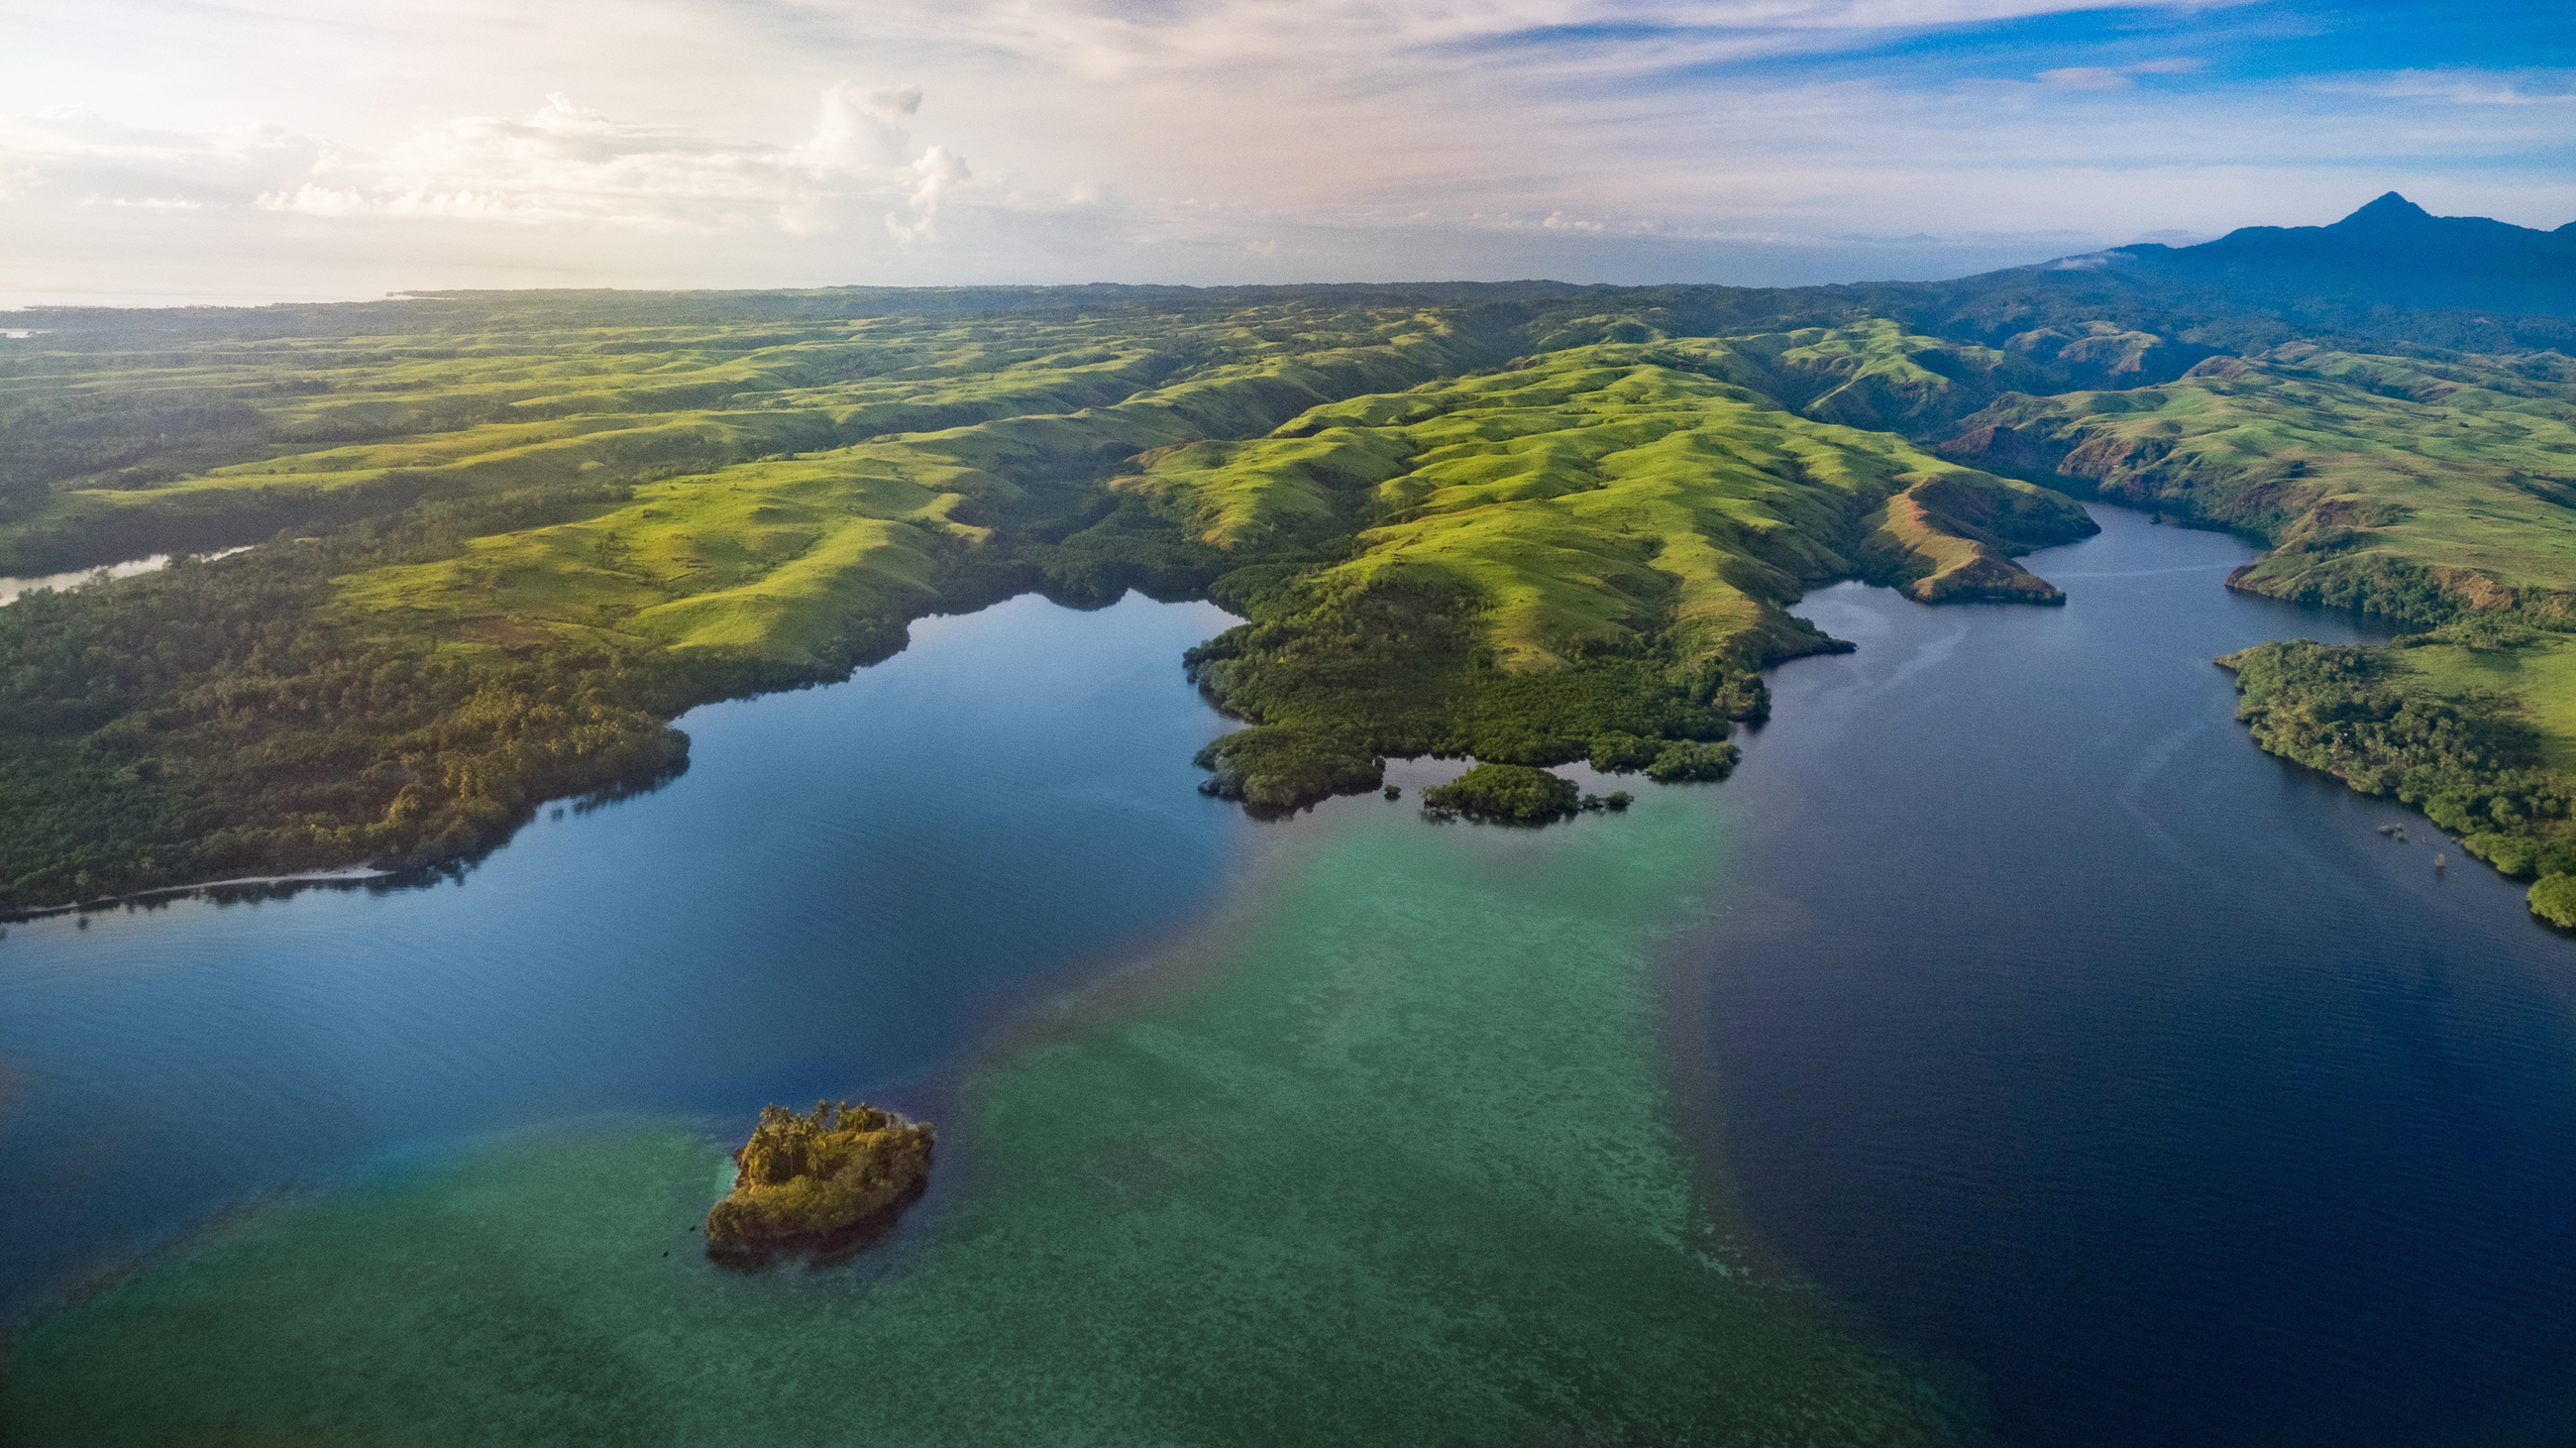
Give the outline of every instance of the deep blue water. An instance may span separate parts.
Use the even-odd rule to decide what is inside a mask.
[[[1774,717],[1730,783],[1693,792],[1730,826],[1708,926],[1677,965],[1689,1081],[1705,1088],[1738,1207],[1762,1244],[1886,1342],[1980,1385],[2009,1444],[2560,1445],[2576,1442],[2576,945],[2530,922],[2518,893],[2396,805],[2365,800],[2252,749],[2211,656],[2273,636],[2356,637],[2356,624],[2223,592],[2243,545],[2102,510],[2105,535],[2031,560],[2072,595],[2067,608],[1923,607],[1856,585],[1819,592],[1801,610],[1861,650],[1780,669]],[[914,648],[840,686],[696,710],[692,771],[651,796],[543,817],[458,883],[168,907],[11,925],[0,957],[0,1320],[249,1194],[344,1181],[410,1152],[593,1111],[739,1117],[744,1103],[850,1090],[903,1106],[924,1097],[1005,1011],[1200,915],[1261,851],[1264,827],[1193,791],[1192,750],[1226,726],[1188,690],[1177,656],[1226,622],[1214,608],[1127,602],[1087,615],[1029,599],[916,625]]]
[[[1127,601],[1086,615],[1027,596],[973,615],[919,620],[911,649],[837,686],[699,708],[679,722],[693,736],[691,771],[659,792],[591,812],[549,811],[458,884],[388,890],[306,890],[287,899],[219,906],[208,901],[13,924],[0,944],[0,1320],[118,1254],[153,1245],[227,1202],[285,1185],[324,1186],[395,1152],[595,1111],[743,1114],[743,1102],[810,1098],[818,1081],[891,1101],[955,1057],[993,1015],[1047,980],[1182,919],[1217,887],[1247,822],[1235,807],[1197,795],[1191,754],[1228,727],[1183,680],[1178,655],[1231,622],[1215,607]]]
[[[1726,1149],[1748,1218],[1775,1249],[1890,1338],[1982,1373],[2005,1439],[2029,1445],[2564,1445],[2576,1442],[2576,946],[2528,918],[2515,885],[2465,857],[2418,814],[2362,796],[2251,748],[2213,656],[2272,637],[2350,641],[2354,623],[2222,591],[2243,545],[2101,508],[2102,537],[2026,560],[2069,592],[2066,608],[1925,608],[1855,585],[1815,594],[1798,610],[1860,651],[1788,664],[1774,676],[1775,716],[1718,800],[1740,839],[1716,919],[1685,974],[1713,1054]]]

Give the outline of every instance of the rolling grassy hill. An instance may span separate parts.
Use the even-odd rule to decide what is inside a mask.
[[[2351,353],[2300,343],[2204,362],[2183,378],[2160,387],[2009,399],[1971,417],[1938,451],[1962,461],[2094,489],[2103,497],[2260,533],[2276,550],[2234,582],[2275,597],[2367,608],[2430,625],[2467,612],[2506,611],[2559,623],[2576,611],[2576,362],[2554,353],[2431,357]]]
[[[685,741],[659,722],[704,699],[828,678],[901,646],[908,618],[1037,586],[1090,597],[1180,569],[1179,591],[1205,583],[1154,529],[1124,548],[1103,479],[1124,457],[1215,433],[1258,432],[1321,401],[1491,365],[1508,354],[1468,316],[1294,305],[1190,317],[945,317],[640,337],[625,329],[263,341],[176,351],[107,346],[9,354],[0,389],[17,455],[0,555],[45,566],[267,538],[248,553],[85,590],[28,596],[0,615],[0,896],[22,907],[211,878],[374,860],[423,865],[488,847],[543,797],[643,783],[685,760]],[[158,429],[227,390],[224,429]]]
[[[2566,646],[2576,626],[2576,362],[2561,354],[2359,353],[2297,342],[2199,364],[2185,377],[2159,387],[2001,399],[1936,448],[1942,455],[2260,536],[2272,551],[2230,578],[2230,586],[2300,602],[2368,609],[2426,630],[2390,650],[2264,649],[2232,659],[2247,689],[2246,715],[2262,744],[2368,790],[2415,802],[2477,854],[2520,876],[2576,872],[2576,827],[2567,819],[2576,787],[2576,656]]]
[[[2080,509],[2053,492],[1947,464],[1892,435],[1821,422],[1735,382],[1790,350],[1885,339],[1881,328],[1862,337],[1611,343],[1539,354],[1497,373],[1319,406],[1262,439],[1179,449],[1111,487],[1155,498],[1204,544],[1226,550],[1349,532],[1349,559],[1308,570],[1287,587],[1239,590],[1253,621],[1204,647],[1193,662],[1211,695],[1264,725],[1211,746],[1222,788],[1261,805],[1292,806],[1333,785],[1373,786],[1375,754],[1438,752],[1535,765],[1588,757],[1606,766],[1725,735],[1723,717],[1759,709],[1759,668],[1829,643],[1784,608],[1813,582],[1859,573],[1906,586],[1919,598],[2051,602],[2062,596],[2008,560],[2010,554],[2094,531]]]
[[[0,608],[0,906],[31,907],[222,876],[368,861],[425,865],[487,848],[543,797],[644,784],[686,762],[668,719],[698,701],[828,678],[902,646],[908,619],[1037,587],[1063,599],[1213,596],[1248,619],[1188,660],[1204,688],[1256,724],[1211,748],[1212,788],[1275,809],[1376,782],[1380,754],[1429,750],[1707,778],[1725,772],[1727,723],[1763,710],[1762,667],[1829,643],[1785,612],[1805,587],[1857,575],[1937,599],[2055,600],[2013,556],[2090,528],[2057,487],[2259,535],[2273,547],[2235,586],[2406,617],[2428,630],[2387,651],[2259,651],[2235,660],[2259,742],[2425,808],[2508,870],[2575,875],[2576,371],[2576,322],[2538,313],[2548,288],[2509,286],[2537,243],[2381,204],[2342,227],[1906,286],[1589,288],[1537,283],[1311,288],[995,288],[734,293],[453,293],[345,307],[25,314],[45,334],[0,346],[0,571],[28,574],[256,543],[242,554]],[[2514,253],[2479,271],[2498,311],[2423,310],[2368,257],[2392,235]],[[2340,257],[2335,290],[2297,291],[2251,262],[2323,245]]]

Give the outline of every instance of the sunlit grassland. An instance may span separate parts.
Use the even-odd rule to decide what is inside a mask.
[[[1191,655],[1202,687],[1260,727],[1216,742],[1203,755],[1219,791],[1269,810],[1375,784],[1383,754],[1468,753],[1487,761],[1536,766],[1589,757],[1598,768],[1720,778],[1735,756],[1708,746],[1765,709],[1759,669],[1833,644],[1786,609],[1813,582],[1861,573],[1922,598],[2055,602],[2063,596],[2010,561],[2012,554],[2093,531],[2080,507],[2055,492],[1948,463],[1895,435],[1818,421],[1731,378],[1768,376],[1766,363],[1727,341],[1659,340],[1589,344],[1517,359],[1508,369],[1320,405],[1261,439],[1166,451],[1110,486],[1153,501],[1206,547],[1244,552],[1288,538],[1312,539],[1316,564],[1291,580],[1264,575],[1218,585],[1252,620]],[[1897,341],[1893,329],[1868,329],[1861,344]]]
[[[873,468],[871,459],[833,453],[820,459],[757,463],[643,485],[628,504],[580,521],[474,539],[456,557],[367,571],[338,580],[340,606],[361,625],[507,645],[532,630],[622,633],[681,646],[732,649],[812,663],[832,626],[856,613],[895,626],[933,593],[931,539],[909,522],[971,534],[943,516],[961,498]]]
[[[2564,634],[2537,633],[2514,646],[2505,648],[2434,645],[2411,647],[2394,654],[2408,676],[2445,696],[2461,696],[2475,689],[2493,690],[2521,702],[2525,719],[2537,730],[2542,763],[2549,769],[2576,776],[2576,640]]]
[[[1857,316],[1844,325],[1688,339],[1696,367],[1716,377],[1760,392],[1815,420],[1917,435],[1971,413],[2007,392],[2058,392],[2071,380],[2024,354],[1921,333],[1888,318]],[[1533,353],[1561,351],[1588,345],[1672,342],[1674,336],[1634,315],[1602,315],[1554,327]],[[2130,348],[2156,338],[2106,328],[2106,335],[2084,341]],[[2054,355],[2068,347],[2052,337],[2044,346]]]
[[[646,491],[594,519],[478,539],[456,557],[344,579],[342,613],[377,633],[426,632],[447,646],[516,647],[544,635],[610,634],[794,660],[916,610],[943,542],[979,546],[1032,479],[1087,483],[1123,456],[1175,448],[1136,490],[1169,498],[1160,480],[1195,473],[1187,490],[1204,541],[1244,558],[1303,548],[1361,525],[1341,492],[1405,473],[1418,498],[1376,497],[1370,507],[1410,513],[1412,532],[1375,538],[1384,559],[1456,564],[1507,603],[1496,635],[1514,662],[1549,657],[1548,637],[1601,638],[1630,627],[1668,591],[1647,562],[1691,529],[1635,523],[1646,488],[1541,515],[1470,516],[1476,428],[1509,434],[1530,499],[1656,469],[1642,449],[1673,427],[1644,413],[1698,407],[1735,383],[1738,495],[1710,499],[1732,532],[1794,554],[1789,574],[1822,577],[1844,561],[1755,498],[1761,468],[1816,456],[1830,476],[1849,437],[1753,440],[1777,409],[1742,385],[1759,382],[1825,415],[1971,405],[1951,375],[2019,374],[2020,358],[1944,344],[1885,322],[1688,345],[1689,395],[1673,391],[1682,372],[1623,382],[1595,374],[1634,358],[1516,373],[1437,398],[1397,392],[1303,425],[1325,436],[1229,443],[1316,399],[1473,369],[1449,321],[1396,307],[1373,313],[1287,306],[1209,317],[874,319],[800,326],[565,328],[272,341],[164,354],[15,358],[0,379],[0,406],[39,424],[111,410],[178,426],[130,447],[121,467],[61,478],[0,522],[0,566],[84,565],[146,548],[234,545],[288,526],[328,527],[432,497],[635,481]],[[1761,613],[1713,554],[1688,567],[1684,613],[1724,634],[1752,626]],[[1607,548],[1577,535],[1608,519],[1623,534]],[[1663,472],[1687,471],[1686,444],[1663,445]],[[1574,324],[1620,335],[1637,325],[1611,318]],[[1759,589],[1783,592],[1768,562]]]
[[[2473,609],[2518,605],[2563,613],[2576,598],[2576,365],[2557,357],[2421,359],[2353,354],[2294,343],[2245,361],[2221,358],[2164,387],[2008,401],[1970,421],[1962,440],[1984,442],[1977,425],[1996,423],[2059,456],[2058,474],[2093,479],[2111,496],[2246,527],[2280,546],[2242,581],[2262,591],[2295,597],[2388,560],[2456,576],[2436,581]],[[1953,452],[1971,460],[2007,449]],[[2531,594],[2507,600],[2497,589]]]
[[[1263,425],[1291,406],[1365,381],[1408,380],[1440,346],[1431,336],[1403,335],[1379,356],[1344,348],[1290,360],[1235,364],[1095,410],[1024,416],[736,466],[642,485],[629,504],[580,521],[473,540],[459,556],[341,579],[341,608],[362,625],[447,635],[460,643],[514,647],[538,631],[575,636],[606,630],[670,645],[808,664],[880,643],[938,597],[934,577],[942,558],[993,546],[992,521],[1028,511],[1033,490],[1095,482],[1119,458],[1181,443],[1210,429]]]
[[[0,570],[263,543],[237,559],[15,604],[0,619],[0,800],[17,828],[0,842],[0,899],[16,906],[364,859],[423,864],[488,847],[541,797],[635,784],[677,766],[686,744],[660,722],[707,698],[828,679],[902,646],[908,619],[1041,586],[1090,600],[1142,585],[1179,593],[1204,585],[1211,551],[1176,548],[1153,518],[1126,516],[1100,483],[1130,456],[1211,436],[1258,434],[1321,402],[1492,366],[1510,355],[1494,329],[1416,307],[1348,308],[1293,303],[1166,314],[990,316],[728,328],[686,339],[607,327],[559,333],[267,342],[152,354],[103,348],[7,353],[0,416],[17,448],[0,461]],[[241,369],[284,360],[316,365],[253,387]]]
[[[1317,394],[1258,418],[1263,392],[1295,393],[1380,352],[1399,360],[1456,341],[1444,321],[1407,308],[1337,310],[1293,305],[1192,316],[882,318],[795,327],[594,328],[524,333],[296,339],[164,353],[12,353],[0,362],[0,422],[16,445],[0,465],[0,569],[30,573],[114,561],[133,552],[254,542],[283,527],[335,524],[460,491],[636,480],[1019,416],[1072,414],[1177,385],[1172,408],[1203,423],[1259,431]],[[1359,385],[1408,385],[1426,374],[1402,361]],[[1448,371],[1485,359],[1442,357]]]
[[[1809,582],[1881,565],[1926,581],[2000,561],[2014,544],[1931,510],[1886,506],[1900,492],[1941,479],[1996,498],[2005,536],[2046,535],[2089,527],[2063,499],[1942,460],[1893,435],[1813,420],[1729,378],[1760,373],[1734,340],[1591,345],[1525,359],[1511,370],[1320,406],[1254,442],[1195,444],[1111,485],[1167,501],[1204,542],[1223,547],[1358,529],[1354,557],[1332,571],[1360,582],[1401,569],[1439,573],[1485,599],[1487,640],[1504,668],[1556,668],[1590,648],[1628,646],[1668,629],[1681,656],[1757,663],[1807,637],[1783,611]],[[1847,339],[1817,334],[1802,345],[1820,351]],[[1893,328],[1865,331],[1858,343],[1890,341]]]

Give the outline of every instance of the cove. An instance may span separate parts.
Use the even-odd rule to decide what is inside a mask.
[[[1644,790],[1631,813],[1534,830],[1422,825],[1411,803],[1353,797],[1269,826],[1191,793],[1190,749],[1226,726],[1192,698],[1172,661],[1222,619],[1139,601],[1080,616],[1032,600],[918,627],[915,649],[845,685],[695,713],[696,767],[662,793],[546,820],[457,884],[36,922],[0,941],[0,1039],[16,1100],[0,1129],[20,1301],[39,1301],[82,1266],[250,1201],[76,1304],[31,1320],[12,1347],[0,1437],[48,1442],[772,1442],[841,1433],[909,1442],[2559,1443],[2567,1440],[2576,1066],[2568,943],[2529,923],[2512,887],[2459,858],[2439,877],[2421,821],[2255,752],[2209,657],[2256,640],[2356,627],[2219,589],[2243,545],[2102,510],[2103,536],[2031,560],[2071,595],[2065,609],[1923,608],[1878,590],[1823,590],[1804,611],[1861,649],[1778,670],[1775,719],[1725,786]],[[706,1263],[690,1233],[758,1101],[866,1094],[941,1122],[935,1186],[888,1242],[845,1263],[734,1276]],[[119,1168],[143,1150],[180,1166],[136,1190]],[[1408,797],[1458,765],[1400,767]]]
[[[1163,931],[1100,951],[1117,970],[1067,969],[1072,942],[1016,943],[1062,973],[1015,983],[1052,1004],[982,1017],[983,1045],[962,1062],[936,1059],[972,1031],[858,1029],[903,997],[844,948],[809,969],[776,937],[696,939],[697,994],[661,1017],[660,984],[605,1020],[563,1002],[513,1047],[646,1057],[614,1076],[634,1095],[689,1048],[759,1064],[702,1086],[698,1117],[676,1091],[623,1102],[550,1071],[555,1119],[430,1151],[329,1192],[243,1211],[165,1261],[36,1323],[13,1350],[5,1425],[44,1442],[148,1443],[223,1435],[363,1441],[770,1443],[845,1424],[903,1443],[1272,1443],[1570,1441],[1928,1443],[1956,1438],[1975,1410],[1824,1321],[1799,1294],[1747,1271],[1672,1120],[1656,968],[1726,850],[1703,791],[1659,791],[1624,816],[1536,830],[1424,825],[1412,804],[1357,797],[1269,827],[1174,787],[1180,847],[1221,857],[1227,878]],[[941,1120],[941,1167],[892,1242],[849,1263],[735,1276],[708,1262],[688,1228],[717,1193],[745,1102],[831,1091],[891,1098]],[[649,817],[709,780],[750,807],[722,845],[758,858],[730,880],[746,893],[820,852],[787,793],[760,791],[727,740],[701,732],[703,761],[672,793],[599,813]],[[1175,866],[1171,853],[1115,852],[1089,815],[1041,816],[968,835],[948,868],[995,883],[968,846],[1023,832],[1040,858],[1113,862],[1060,890]],[[1048,723],[1055,684],[1099,659],[1066,632],[1046,670],[958,640],[948,659],[1006,697],[1049,700],[1011,723]],[[1017,919],[1030,905],[1001,888],[934,918],[930,973],[975,966],[973,916]],[[759,1021],[710,1042],[710,1004],[731,995]],[[1413,791],[1464,766],[1426,762],[1397,771]],[[1178,684],[1167,639],[1120,638],[1115,651],[1158,647],[1163,679]],[[935,795],[900,824],[937,840]],[[547,891],[573,862],[554,860],[529,883]],[[784,702],[827,710],[832,690]]]
[[[694,767],[660,792],[590,811],[553,808],[461,880],[414,888],[315,890],[223,906],[200,899],[9,925],[0,943],[0,1221],[0,1310],[16,1316],[89,1273],[250,1195],[323,1187],[437,1144],[599,1112],[741,1116],[767,1101],[862,1090],[899,1097],[1041,981],[1129,948],[1207,902],[1249,829],[1236,810],[1197,795],[1189,754],[1228,725],[1192,695],[1174,660],[1228,619],[1213,607],[1130,601],[1087,615],[1026,597],[976,614],[918,621],[913,648],[839,686],[708,706],[686,716]],[[151,1191],[120,1187],[137,1162],[151,1162]]]
[[[1749,1226],[1881,1330],[1982,1376],[2001,1436],[2020,1444],[2553,1445],[2576,1439],[2576,946],[2528,917],[2517,886],[2465,857],[2421,816],[2255,750],[2212,657],[2269,638],[2356,642],[2356,621],[2223,591],[2219,581],[2252,551],[2224,535],[2157,526],[2133,512],[2096,507],[2100,537],[2025,560],[2069,594],[2063,610],[1923,609],[1857,586],[1812,594],[1800,611],[1859,650],[1777,670],[1774,719],[1712,802],[1736,848],[1678,972],[1713,1080],[1703,1083]]]

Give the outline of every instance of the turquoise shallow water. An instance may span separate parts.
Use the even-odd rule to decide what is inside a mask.
[[[1751,1281],[1711,1218],[1666,1110],[1654,960],[1720,850],[1708,813],[1685,794],[1558,830],[1434,829],[1381,800],[1342,801],[1272,837],[1209,922],[1164,942],[1124,974],[1019,1022],[947,1100],[940,1190],[909,1214],[896,1243],[846,1267],[734,1277],[707,1263],[685,1226],[715,1193],[720,1146],[653,1122],[524,1136],[309,1206],[280,1209],[40,1330],[20,1346],[11,1422],[47,1442],[149,1443],[220,1433],[370,1442],[769,1443],[833,1430],[904,1443],[1924,1443],[1944,1440],[1970,1411],[1827,1330],[1791,1296]],[[136,1362],[157,1364],[150,1392],[101,1417]]]
[[[763,1101],[859,1090],[913,1101],[994,1016],[1060,974],[1126,950],[1212,901],[1249,832],[1238,810],[1195,794],[1190,753],[1226,726],[1181,679],[1177,655],[1227,621],[1213,607],[1129,602],[1083,614],[1027,597],[966,617],[921,620],[913,649],[838,686],[707,707],[687,716],[694,766],[661,792],[594,811],[551,810],[456,885],[300,892],[287,899],[221,906],[202,901],[10,925],[0,947],[0,1213],[15,1229],[0,1265],[0,1311],[20,1312],[120,1254],[151,1247],[225,1203],[288,1186],[321,1186],[448,1141],[602,1111],[744,1119]],[[135,1159],[154,1163],[151,1191],[119,1185]]]
[[[255,1205],[80,1306],[45,1318],[15,1346],[6,1423],[40,1442],[159,1443],[223,1436],[370,1442],[772,1442],[851,1422],[903,1443],[1938,1442],[1976,1413],[1828,1328],[1792,1293],[1750,1277],[1672,1123],[1657,966],[1725,852],[1703,790],[1658,792],[1629,813],[1539,831],[1425,824],[1412,806],[1364,796],[1266,827],[1191,793],[1171,769],[1216,723],[1178,681],[1172,628],[1206,629],[1207,613],[1133,603],[1089,617],[1015,604],[922,643],[920,669],[693,719],[702,761],[672,790],[541,831],[457,887],[118,918],[8,942],[49,967],[23,973],[101,1024],[139,1006],[79,967],[158,974],[213,996],[247,987],[235,1032],[299,1032],[393,1059],[250,1054],[174,1004],[139,1013],[166,1041],[231,1053],[239,1132],[297,1178],[298,1112],[316,1100],[369,1126],[391,1158],[353,1130],[330,1188]],[[689,1228],[723,1184],[722,1148],[756,1103],[869,1093],[942,1123],[936,1183],[890,1241],[848,1263],[734,1276],[709,1263]],[[181,923],[303,925],[256,934],[277,956],[208,955]],[[366,1111],[411,1085],[466,1131]],[[116,1202],[113,1162],[45,1203]],[[623,819],[602,857],[546,847]],[[404,917],[440,934],[383,949]],[[1412,789],[1463,765],[1400,766]]]
[[[21,1314],[82,1277],[165,1250],[18,1336],[0,1419],[12,1441],[723,1442],[845,1436],[928,1442],[2566,1443],[2576,1422],[2576,1005],[2569,943],[2527,922],[2509,884],[2371,830],[2399,814],[2265,759],[2242,738],[2210,655],[2258,638],[2354,628],[2218,590],[2241,545],[2106,513],[2104,537],[2033,560],[2074,595],[2067,609],[1920,608],[1878,591],[1827,590],[1808,611],[1862,650],[1781,670],[1778,716],[1726,786],[1645,790],[1634,813],[1535,831],[1421,824],[1411,804],[1352,798],[1271,826],[1194,793],[1188,753],[1222,727],[1180,680],[1176,656],[1223,617],[1136,600],[1084,615],[1029,600],[919,626],[916,648],[842,686],[698,711],[692,772],[657,795],[546,819],[457,884],[35,922],[0,939],[1,1201],[16,1232],[0,1280]],[[942,1123],[939,1172],[891,1238],[846,1263],[736,1276],[705,1261],[689,1231],[758,1103],[864,1093]],[[1410,791],[1458,766],[1400,765]]]

